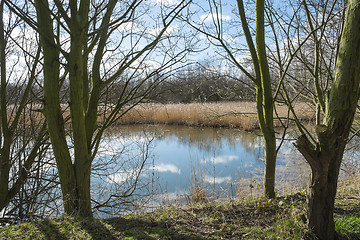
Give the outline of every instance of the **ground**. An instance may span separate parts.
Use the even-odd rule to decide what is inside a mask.
[[[136,215],[130,215],[108,219],[79,219],[66,216],[59,218],[16,224],[0,229],[0,239],[312,239],[311,233],[306,227],[306,201],[305,192],[299,192],[293,195],[281,196],[273,200],[269,200],[257,197],[250,197],[229,201],[195,204],[179,207],[171,207],[153,212]],[[340,182],[336,201],[335,216],[336,231],[339,239],[360,239],[360,175]]]

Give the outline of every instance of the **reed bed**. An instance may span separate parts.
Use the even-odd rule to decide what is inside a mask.
[[[256,111],[256,107],[255,102],[219,102],[215,103],[210,103],[168,104],[152,104],[148,103],[139,105],[132,109],[126,114],[118,120],[117,124],[158,124],[181,125],[195,126],[214,127],[219,127],[240,128],[244,130],[254,130],[259,128]],[[315,119],[315,111],[308,105],[304,103],[300,103],[296,105],[295,110],[297,113],[297,117],[302,121],[309,121]],[[276,105],[276,111],[281,120],[294,117],[289,112],[287,106],[281,105]],[[274,123],[276,127],[282,126],[280,121],[274,113],[275,119]]]
[[[121,125],[146,124],[156,124],[179,125],[206,127],[216,127],[239,128],[248,131],[259,129],[259,124],[257,119],[256,106],[255,102],[243,102],[226,102],[204,103],[193,103],[185,104],[181,103],[175,104],[144,103],[136,106],[118,119],[116,124]],[[40,107],[36,105],[35,110],[30,105],[24,112],[21,122],[26,122],[26,125],[39,125],[44,119],[43,114],[39,111]],[[312,106],[305,103],[297,103],[295,107],[296,114],[300,121],[311,121],[315,119],[315,111]],[[274,115],[274,121],[275,127],[282,127],[281,120],[285,125],[288,118],[292,119],[293,115],[289,113],[288,106],[278,104],[275,106],[276,112]],[[100,113],[98,119],[99,123],[103,122],[105,117],[107,116],[106,112],[111,110],[111,106],[109,109],[98,108]],[[9,108],[9,121],[11,122],[16,109],[13,106]],[[64,117],[68,117],[70,113],[66,106],[62,106],[64,110]]]

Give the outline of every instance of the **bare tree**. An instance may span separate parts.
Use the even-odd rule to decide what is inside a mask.
[[[336,191],[339,172],[346,145],[352,138],[350,133],[359,96],[360,61],[359,59],[360,43],[360,1],[353,0],[347,2],[346,12],[342,28],[341,27],[341,11],[335,8],[337,1],[326,1],[321,4],[322,11],[315,2],[302,1],[300,5],[303,9],[307,20],[307,28],[311,34],[311,42],[313,46],[313,56],[312,60],[304,56],[307,50],[300,52],[300,59],[309,73],[314,84],[312,90],[304,86],[297,95],[308,90],[314,98],[314,102],[318,107],[318,117],[315,129],[315,134],[311,134],[299,121],[293,108],[293,103],[297,96],[290,98],[285,88],[284,95],[295,117],[295,121],[301,134],[296,143],[297,148],[305,158],[311,167],[311,180],[308,192],[308,226],[319,239],[335,239],[335,230],[333,216]],[[336,34],[330,34],[336,29],[342,29],[341,37],[337,38]],[[332,55],[325,51],[331,49],[336,53]],[[333,59],[337,60],[333,68]],[[335,29],[333,23],[339,24]],[[336,44],[329,44],[332,40]]]
[[[204,22],[199,26],[189,21],[190,24],[200,32],[206,35],[208,39],[214,46],[222,48],[225,52],[226,58],[247,78],[251,80],[256,93],[256,107],[259,124],[264,139],[265,159],[264,184],[264,194],[271,198],[275,197],[275,171],[277,152],[281,144],[277,148],[274,127],[274,105],[273,87],[275,83],[270,73],[268,56],[267,55],[267,45],[265,41],[265,5],[265,1],[255,1],[252,6],[255,6],[255,23],[249,22],[249,18],[246,13],[243,0],[238,0],[236,14],[239,18],[242,26],[242,32],[237,35],[245,38],[247,45],[246,53],[249,57],[252,64],[252,71],[247,68],[239,57],[245,57],[243,48],[228,42],[226,38],[227,31],[223,23],[222,6],[221,2],[209,0],[210,11],[209,16],[213,27],[208,27]],[[282,71],[280,78],[285,74]],[[276,23],[269,23],[270,26]],[[254,37],[252,31],[256,33]]]
[[[29,42],[23,41],[27,30],[21,26],[19,19],[13,16],[7,11],[7,17],[4,17],[4,1],[0,1],[0,73],[1,77],[0,88],[0,148],[0,211],[7,216],[11,215],[9,211],[4,210],[15,197],[25,202],[26,200],[19,195],[22,191],[25,184],[30,175],[36,171],[36,163],[39,159],[48,149],[46,129],[46,125],[43,116],[38,110],[38,106],[36,103],[36,98],[32,93],[39,70],[40,52],[40,48],[33,48],[36,41]]]
[[[33,4],[28,7],[35,10],[37,17],[36,21],[28,14],[24,14],[15,3],[6,0],[7,6],[19,15],[22,19],[39,33],[43,57],[44,99],[44,112],[60,178],[65,212],[68,214],[88,217],[92,216],[90,196],[90,186],[91,166],[98,150],[103,132],[131,108],[143,100],[161,80],[169,75],[172,71],[163,71],[171,67],[176,69],[176,63],[180,61],[191,46],[191,41],[187,42],[185,47],[181,49],[176,39],[169,34],[170,26],[188,5],[186,0],[170,6],[159,3],[149,5],[144,1],[135,0],[130,2],[110,0],[106,1],[72,0],[65,2],[57,0],[50,2],[46,0],[35,0]],[[106,90],[110,86],[120,80],[126,73],[126,78],[121,92],[116,100],[112,99],[112,104],[104,108],[100,107]],[[68,80],[70,98],[67,104],[61,104],[60,87]],[[71,144],[66,139],[66,126],[71,127]],[[145,83],[155,75],[159,77],[144,89]],[[166,51],[158,51],[156,46],[167,47]],[[157,67],[148,66],[149,60],[153,60]],[[69,150],[73,145],[74,155]],[[64,113],[64,109],[69,109],[70,113]],[[150,27],[147,22],[154,23]]]

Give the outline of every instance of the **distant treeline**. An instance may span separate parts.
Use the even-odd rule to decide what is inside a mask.
[[[224,73],[217,69],[211,69],[201,66],[197,66],[180,71],[172,77],[160,82],[160,84],[155,88],[150,97],[151,100],[155,102],[170,103],[182,103],[205,102],[234,101],[250,101],[255,99],[255,92],[253,88],[248,86],[248,83],[243,79],[237,79],[233,77],[228,73]]]
[[[102,97],[102,102],[111,102],[116,99],[122,94],[126,97],[135,87],[137,96],[146,95],[145,101],[164,103],[182,103],[205,102],[236,101],[251,101],[255,99],[255,93],[254,89],[245,77],[236,78],[230,73],[226,73],[216,68],[205,67],[201,65],[196,65],[176,72],[166,77],[155,76],[141,84],[138,83],[142,80],[140,76],[129,81],[129,75],[122,76],[107,89]],[[9,83],[7,87],[8,95],[8,103],[13,104],[17,102],[19,97],[25,91],[23,83]],[[32,88],[33,97],[32,102],[42,103],[42,87],[39,85],[34,85]],[[62,83],[61,90],[62,102],[66,104],[69,100],[68,82],[66,80]]]

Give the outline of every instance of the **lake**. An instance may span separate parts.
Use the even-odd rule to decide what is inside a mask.
[[[93,195],[103,203],[125,207],[127,201],[126,196],[133,194],[132,199],[158,205],[162,202],[171,202],[181,199],[190,200],[192,191],[198,186],[206,188],[208,197],[212,199],[239,197],[244,194],[262,194],[264,159],[263,138],[257,133],[243,131],[236,129],[210,128],[204,128],[181,126],[153,125],[148,126],[136,125],[117,127],[106,133],[93,169],[94,176],[92,182]],[[276,176],[277,192],[290,191],[296,191],[304,187],[309,177],[309,169],[303,158],[294,147],[292,137],[288,133],[287,138],[291,139],[284,142],[278,154]],[[251,183],[255,188],[249,188]]]

